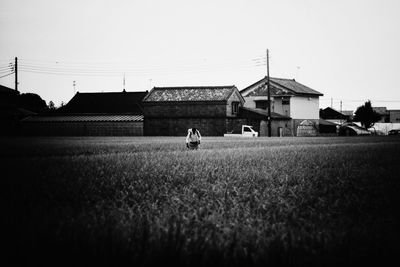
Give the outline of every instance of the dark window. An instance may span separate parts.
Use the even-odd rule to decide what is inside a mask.
[[[236,115],[238,112],[239,102],[232,102],[232,115]]]
[[[268,100],[260,100],[256,101],[256,108],[263,109],[268,109]]]
[[[282,98],[282,105],[290,105],[290,98]]]
[[[250,128],[246,127],[244,127],[243,131],[246,132],[251,132]]]

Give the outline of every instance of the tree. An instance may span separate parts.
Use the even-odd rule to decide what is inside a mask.
[[[18,95],[18,106],[20,107],[37,113],[45,111],[47,108],[46,102],[38,95],[33,93],[25,93]]]
[[[55,108],[56,110],[55,105],[53,101],[49,101],[48,105],[48,109],[51,110],[55,110]]]
[[[379,121],[381,117],[381,115],[374,111],[371,104],[371,101],[368,100],[365,104],[357,108],[356,113],[355,111],[354,121],[359,121],[363,127],[367,128],[367,129],[373,126],[375,122]]]

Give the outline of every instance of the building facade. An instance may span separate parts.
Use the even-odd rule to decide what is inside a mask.
[[[182,136],[187,134],[187,129],[194,127],[198,128],[203,136],[222,136],[227,132],[227,128],[234,121],[238,119],[239,111],[244,104],[244,100],[238,90],[235,86],[209,86],[207,87],[195,86],[193,87],[154,87],[144,99],[143,104],[144,115],[145,119],[144,124],[144,135],[153,136]]]
[[[284,123],[288,125],[285,131],[294,133],[292,134],[297,136],[297,129],[307,121],[313,123],[315,129],[318,131],[319,123],[319,97],[323,95],[323,94],[304,85],[299,83],[293,79],[270,78],[270,89],[271,103],[268,103],[267,92],[267,79],[266,77],[240,91],[246,101],[244,107],[256,110],[268,110],[270,107],[272,112],[282,116],[289,117],[291,121]]]
[[[22,133],[26,135],[79,136],[143,136],[143,122],[144,120],[141,102],[148,92],[124,92],[94,93],[78,93],[64,106],[54,112],[32,116],[22,120],[21,125]]]

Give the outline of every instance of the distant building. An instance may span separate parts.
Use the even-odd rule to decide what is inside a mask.
[[[94,93],[77,93],[66,105],[51,113],[47,113],[29,117],[21,121],[22,130],[23,134],[34,135],[54,135],[77,136],[95,135],[102,136],[138,136],[143,135],[143,112],[141,102],[148,92],[124,92]]]
[[[354,117],[354,111],[352,110],[344,110],[342,111],[341,112],[341,113],[348,117],[348,121],[352,121]]]
[[[389,122],[394,123],[400,123],[400,110],[389,110]]]
[[[384,122],[390,122],[389,113],[389,112],[386,107],[372,107],[373,110],[378,113],[381,117],[381,118],[378,122],[386,123]]]
[[[187,87],[154,87],[144,99],[143,103],[145,120],[144,125],[144,134],[151,136],[182,136],[187,134],[187,129],[193,127],[198,128],[203,136],[221,136],[226,133],[228,128],[237,121],[240,108],[244,105],[244,100],[238,90],[235,86],[189,86]]]
[[[323,94],[300,83],[292,79],[270,78],[270,87],[271,103],[268,103],[267,94],[267,79],[266,77],[240,91],[246,101],[244,107],[255,110],[267,110],[271,106],[271,112],[291,119],[285,123],[285,131],[288,131],[297,136],[297,130],[301,123],[313,124],[316,132],[319,124],[319,97],[323,95]]]
[[[337,124],[341,124],[350,120],[350,116],[336,110],[330,107],[328,107],[324,109],[320,109],[320,118],[327,121]]]
[[[19,107],[19,100],[20,94],[17,90],[1,85],[0,86],[0,120],[1,128],[0,135],[15,135],[19,133],[19,121],[24,118],[35,113],[29,110]]]

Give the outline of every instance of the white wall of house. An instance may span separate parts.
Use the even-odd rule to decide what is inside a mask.
[[[319,119],[319,97],[317,96],[312,97],[296,96],[292,96],[290,99],[290,105],[282,105],[282,97],[271,97],[272,107],[271,111],[275,112],[282,115],[289,116],[293,119]],[[252,108],[256,108],[256,100],[267,100],[267,96],[251,96],[249,97],[244,97],[245,101],[244,107]]]
[[[251,108],[256,108],[256,101],[259,100],[267,100],[267,96],[248,96],[244,97],[245,100],[244,107]],[[271,100],[273,99],[271,96]]]
[[[319,97],[311,97],[297,96],[293,96],[290,100],[290,114],[289,116],[293,119],[319,119]]]

